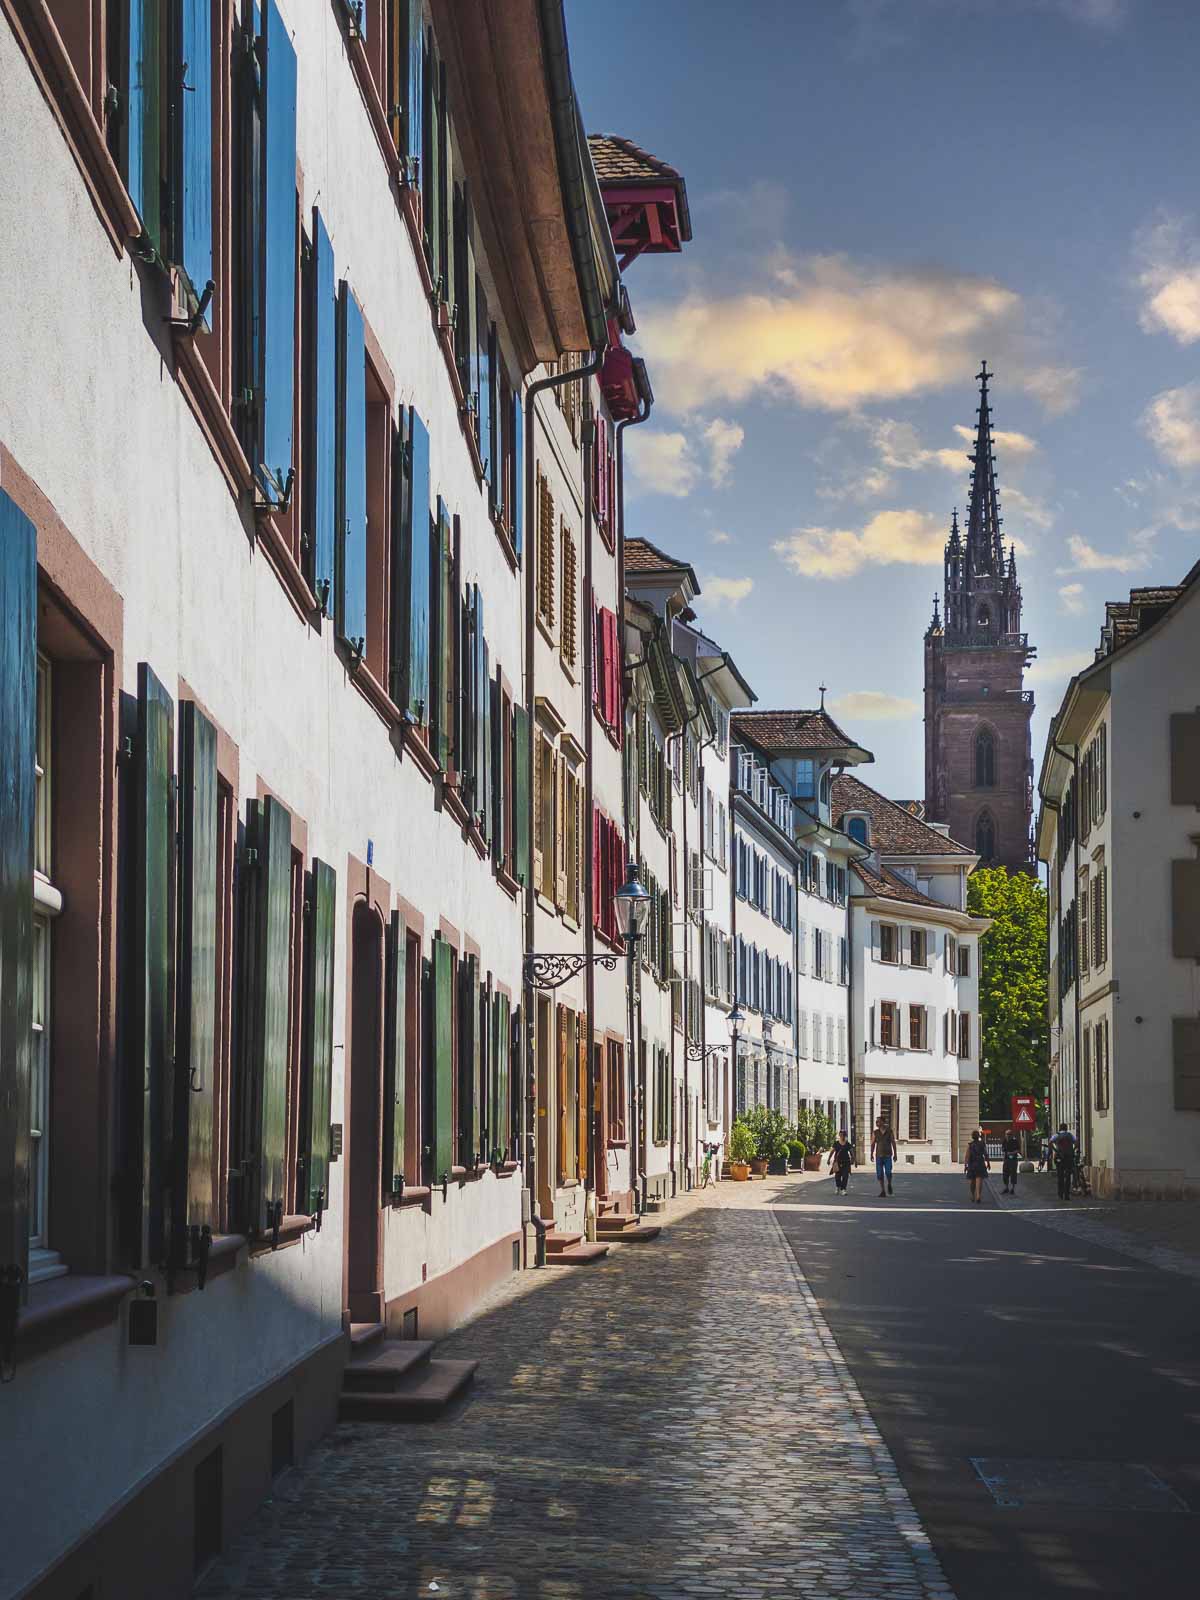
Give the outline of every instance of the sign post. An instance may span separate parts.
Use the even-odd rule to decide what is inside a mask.
[[[1015,1130],[1021,1131],[1024,1142],[1028,1134],[1036,1128],[1037,1103],[1034,1095],[1012,1095],[1011,1102],[1012,1124]],[[1026,1155],[1028,1151],[1026,1143]]]

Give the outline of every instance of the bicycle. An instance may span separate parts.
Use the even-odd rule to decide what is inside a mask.
[[[699,1189],[703,1189],[715,1184],[716,1180],[712,1170],[712,1163],[717,1150],[717,1146],[707,1144],[703,1146],[704,1154],[700,1175]]]
[[[1091,1186],[1080,1154],[1077,1150],[1072,1172],[1071,1185],[1071,1193],[1088,1199],[1092,1196]]]

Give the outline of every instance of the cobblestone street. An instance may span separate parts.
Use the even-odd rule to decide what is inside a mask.
[[[250,1529],[196,1591],[207,1600],[300,1600],[309,1596],[567,1600],[589,1597],[831,1597],[848,1593],[902,1600],[952,1596],[879,1435],[768,1206],[774,1184],[722,1185],[720,1189],[675,1203],[661,1238],[652,1245],[616,1247],[597,1267],[522,1274],[494,1295],[471,1324],[440,1344],[438,1354],[480,1358],[477,1382],[457,1411],[435,1424],[401,1427],[345,1422],[286,1479]]]

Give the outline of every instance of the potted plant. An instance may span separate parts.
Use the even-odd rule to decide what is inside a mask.
[[[752,1171],[758,1174],[764,1174],[769,1170],[786,1173],[787,1148],[791,1130],[786,1120],[779,1111],[760,1106],[755,1108],[744,1118],[755,1139],[755,1154],[751,1164]]]
[[[799,1112],[797,1120],[797,1137],[807,1146],[804,1164],[805,1170],[815,1171],[820,1169],[822,1152],[830,1148],[834,1140],[833,1124],[827,1114],[815,1108],[804,1108]]]
[[[788,1147],[789,1166],[793,1170],[802,1170],[807,1152],[805,1144],[797,1138],[793,1137],[790,1141]]]
[[[755,1150],[755,1139],[750,1129],[743,1121],[736,1121],[731,1129],[728,1141],[728,1155],[731,1177],[736,1181],[747,1181],[751,1169],[749,1164]]]

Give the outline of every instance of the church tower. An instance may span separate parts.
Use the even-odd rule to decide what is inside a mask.
[[[1004,865],[1011,871],[1032,871],[1032,692],[1024,688],[1024,672],[1034,652],[1021,628],[1022,601],[1014,549],[1004,550],[992,443],[988,383],[993,376],[984,364],[978,376],[980,397],[966,530],[961,532],[955,510],[944,554],[944,596],[934,599],[933,617],[925,635],[925,815],[928,822],[949,824],[950,836],[979,855],[983,864]]]

